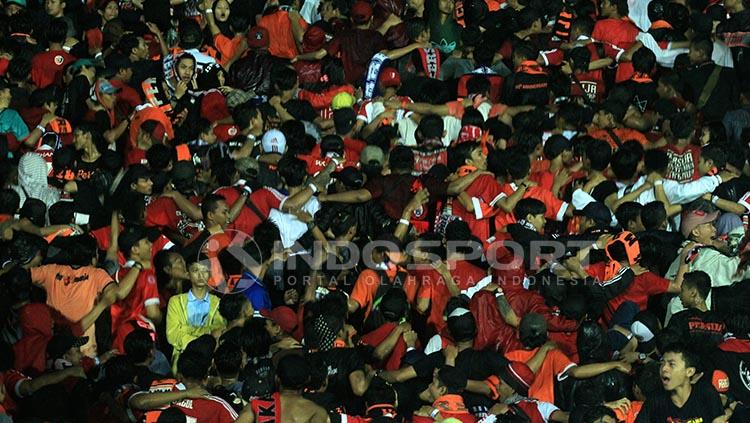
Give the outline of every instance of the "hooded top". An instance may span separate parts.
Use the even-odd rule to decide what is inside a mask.
[[[59,191],[49,186],[47,181],[48,169],[45,160],[38,154],[31,152],[23,155],[19,161],[18,170],[18,185],[14,187],[21,199],[20,204],[23,205],[27,198],[35,198],[43,201],[48,208],[53,204],[59,201],[60,197]]]

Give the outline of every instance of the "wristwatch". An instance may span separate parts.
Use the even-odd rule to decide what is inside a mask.
[[[643,353],[639,353],[638,358],[638,359],[640,362],[644,362],[648,357],[647,354]]]

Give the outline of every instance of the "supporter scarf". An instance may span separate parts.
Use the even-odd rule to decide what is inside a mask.
[[[520,219],[516,222],[520,225],[526,229],[536,232],[537,232],[536,226],[535,228],[534,225],[524,219]]]
[[[481,128],[473,125],[466,125],[462,127],[459,135],[458,144],[468,141],[476,141],[481,138],[483,133]]]
[[[457,171],[458,176],[465,176],[470,174],[478,170],[476,167],[472,166],[465,165],[460,167],[459,167]]]
[[[650,29],[655,29],[653,30],[660,29],[673,29],[673,26],[668,22],[664,20],[657,20],[652,23]]]
[[[535,61],[531,60],[527,60],[522,62],[515,70],[516,73],[539,74],[546,74],[545,70]]]
[[[421,59],[423,68],[428,77],[432,78],[437,79],[440,72],[441,64],[440,60],[440,56],[438,52],[435,48],[422,48],[417,50],[420,54]]]
[[[364,91],[363,95],[365,99],[370,99],[376,94],[377,82],[380,71],[388,57],[382,53],[377,53],[371,58],[365,78]]]

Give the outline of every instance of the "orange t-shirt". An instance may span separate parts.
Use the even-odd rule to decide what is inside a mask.
[[[269,52],[274,56],[289,59],[294,58],[298,53],[297,46],[294,39],[291,23],[288,12],[280,10],[262,17],[259,21],[258,26],[268,29],[269,35]],[[299,23],[303,30],[306,30],[308,25],[302,18]]]
[[[634,140],[643,145],[648,144],[648,140],[645,135],[635,129],[627,128],[614,128],[613,131],[623,145],[626,141]],[[608,142],[612,148],[616,150],[618,146],[616,142],[605,129],[594,129],[588,133],[591,137]]]
[[[240,35],[236,35],[231,39],[221,33],[214,36],[214,45],[220,54],[220,58],[218,60],[219,64],[226,69],[229,62],[236,53],[242,41],[243,37]]]
[[[566,355],[559,350],[555,349],[547,353],[546,357],[536,375],[535,381],[530,387],[528,397],[544,402],[555,403],[554,389],[555,381],[563,379],[561,377],[568,369],[576,365]],[[531,350],[518,350],[512,351],[506,354],[506,359],[514,361],[520,361],[526,363],[536,354],[538,348]]]
[[[357,302],[361,308],[365,308],[365,319],[371,311],[380,282],[380,277],[379,273],[371,269],[366,269],[361,272],[356,281],[352,292],[350,298]],[[406,280],[403,284],[404,291],[410,304],[412,304],[416,296],[417,290],[417,284],[416,279],[413,274],[408,274]],[[395,278],[397,269],[388,269],[386,273],[391,281]]]

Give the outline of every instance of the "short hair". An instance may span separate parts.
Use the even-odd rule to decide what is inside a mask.
[[[20,218],[27,218],[35,225],[41,227],[46,226],[46,220],[47,208],[45,203],[39,199],[28,197],[24,203],[20,210]]]
[[[555,134],[548,139],[544,145],[543,150],[544,157],[549,160],[553,160],[565,151],[569,151],[572,150],[571,142],[567,138],[560,134]]]
[[[222,159],[211,163],[211,171],[216,180],[220,186],[228,186],[232,184],[232,180],[237,172],[235,165],[235,161],[230,157],[226,157]]]
[[[713,49],[713,43],[710,39],[704,38],[700,38],[695,40],[690,44],[692,48],[701,52],[707,57],[710,58],[712,57]]]
[[[239,128],[244,130],[250,126],[251,120],[257,117],[260,111],[257,107],[249,103],[245,103],[235,108],[232,113],[232,117],[234,122]]]
[[[513,54],[520,58],[524,60],[535,60],[538,55],[538,50],[533,47],[530,43],[526,42],[519,42],[514,46],[513,50]]]
[[[73,202],[67,201],[59,201],[53,204],[49,207],[48,214],[50,225],[66,224],[70,224],[73,220],[75,213],[75,208]]]
[[[220,376],[230,376],[238,374],[240,372],[242,365],[242,359],[241,348],[237,345],[231,342],[224,342],[215,350],[213,357],[214,366]],[[240,296],[242,295],[229,295],[226,297]]]
[[[180,408],[173,406],[164,410],[160,413],[156,423],[187,423],[187,418],[184,412]]]
[[[424,19],[415,17],[405,21],[407,35],[410,40],[414,41],[419,35],[425,31],[427,27],[427,23]]]
[[[266,319],[259,317],[253,317],[245,323],[242,329],[241,346],[249,358],[266,356],[269,352],[270,346],[273,341],[265,326]]]
[[[539,10],[534,7],[526,7],[517,13],[517,18],[516,18],[519,29],[528,29],[536,22],[542,20],[544,15],[542,11]]]
[[[53,18],[48,24],[45,34],[48,42],[51,43],[62,43],[65,41],[68,29],[67,23],[64,18]]]
[[[705,300],[708,296],[710,292],[711,288],[711,278],[708,274],[703,271],[693,271],[685,274],[683,280],[683,286],[691,289],[693,288],[697,290],[701,298]]]
[[[515,207],[513,213],[517,220],[525,219],[529,215],[537,215],[546,213],[546,208],[545,204],[541,201],[533,198],[526,198],[519,200]]]
[[[293,187],[297,187],[302,185],[307,177],[308,176],[306,162],[292,155],[284,155],[280,160],[278,164],[279,174],[288,186]]]
[[[155,172],[166,170],[169,165],[170,161],[175,161],[176,157],[176,153],[173,147],[163,144],[153,144],[146,152],[146,157],[149,168]]]
[[[642,156],[630,148],[619,148],[613,155],[611,161],[611,168],[617,179],[624,180],[629,180],[634,176],[636,172]]]
[[[441,385],[445,387],[447,394],[460,394],[466,387],[468,380],[467,376],[464,371],[456,367],[446,365],[441,367],[437,374],[437,378]]]
[[[693,116],[687,112],[678,112],[670,118],[670,128],[674,136],[679,139],[685,139],[690,137],[694,132],[695,128],[695,124]]]
[[[635,51],[633,55],[632,60],[633,67],[636,72],[646,73],[650,73],[654,68],[656,64],[656,57],[654,53],[648,48],[644,46]]]
[[[281,66],[279,65],[274,67],[271,76],[271,82],[273,87],[279,90],[284,91],[292,89],[296,85],[298,78],[296,71],[292,68],[285,66]]]
[[[155,347],[154,341],[152,337],[152,332],[143,328],[136,328],[126,336],[124,343],[124,350],[126,355],[135,363],[140,363],[146,360]]]
[[[615,4],[617,11],[620,16],[628,16],[629,12],[629,8],[627,0],[610,0],[610,2]]]
[[[371,406],[377,404],[386,404],[395,405],[396,399],[396,392],[391,384],[379,377],[372,378],[372,380],[368,388],[363,397],[367,406]]]
[[[586,407],[581,418],[581,423],[595,423],[606,417],[616,418],[615,412],[611,409],[605,406],[601,405]]]
[[[667,170],[669,165],[669,157],[666,151],[658,149],[652,149],[645,152],[644,157],[644,163],[646,171],[649,172],[655,171],[656,172],[662,172]]]
[[[184,19],[179,22],[179,41],[180,47],[186,50],[197,48],[202,44],[203,38],[202,31],[199,24],[195,21],[191,19]]]
[[[356,114],[353,108],[349,107],[344,108],[333,110],[333,121],[335,130],[337,134],[346,134],[350,132],[354,126],[356,122]]]
[[[189,379],[198,381],[205,380],[208,375],[208,371],[210,366],[210,359],[208,359],[202,354],[196,351],[186,350],[179,356],[177,364],[178,372],[184,377]]]
[[[452,338],[457,342],[472,341],[476,335],[477,330],[476,321],[473,315],[470,312],[456,317],[451,317],[447,319],[447,326]]]
[[[423,117],[420,121],[415,132],[415,136],[418,137],[417,142],[429,139],[441,139],[444,131],[444,123],[443,118],[437,115],[431,114]]]
[[[204,197],[201,206],[201,210],[202,216],[204,220],[208,218],[208,214],[215,211],[218,207],[219,201],[225,201],[225,197],[215,194],[209,194]]]
[[[481,112],[470,106],[465,108],[464,116],[461,119],[461,126],[471,125],[479,127],[483,127],[485,122],[484,118]]]
[[[604,171],[610,164],[612,157],[612,148],[606,141],[595,139],[594,139],[585,147],[585,156],[590,161],[592,170]]]
[[[240,317],[243,308],[248,300],[244,295],[224,295],[219,302],[219,313],[226,321],[230,322]]]
[[[663,352],[662,357],[668,353],[680,354],[685,362],[685,368],[692,367],[699,371],[701,366],[700,356],[682,343],[667,345]]]
[[[513,180],[524,179],[529,173],[531,165],[529,156],[514,148],[509,154],[506,166],[508,173]]]
[[[473,142],[464,142],[448,148],[447,157],[448,155],[447,164],[450,171],[454,172],[460,168],[460,167],[465,165],[466,161],[470,159],[471,154],[475,149],[480,148],[480,144]]]
[[[294,354],[290,354],[285,356],[279,361],[276,372],[278,376],[281,387],[289,389],[301,390],[306,386],[310,378],[310,366],[306,359],[302,355]]]
[[[714,166],[718,169],[722,169],[726,166],[727,160],[727,155],[722,146],[714,144],[710,144],[702,148],[701,152],[701,156],[705,159],[713,161]]]
[[[414,154],[411,148],[402,145],[398,145],[391,150],[388,156],[388,163],[390,168],[394,170],[407,170],[411,171],[414,166]]]
[[[636,368],[635,375],[633,380],[634,384],[639,387],[641,391],[647,398],[660,391],[662,387],[660,381],[660,366],[658,362],[653,361]]]
[[[590,35],[593,31],[595,23],[593,19],[588,16],[580,16],[572,23],[571,28],[571,32],[577,31],[583,35]]]
[[[629,223],[639,218],[643,207],[641,204],[633,201],[622,203],[615,213],[617,220],[622,227],[626,229]]]
[[[646,230],[657,230],[667,218],[666,210],[663,203],[659,201],[653,201],[643,206],[640,213],[642,224]]]
[[[478,75],[470,77],[466,84],[467,92],[469,94],[486,94],[490,92],[491,84],[489,80],[486,76],[482,75]]]

